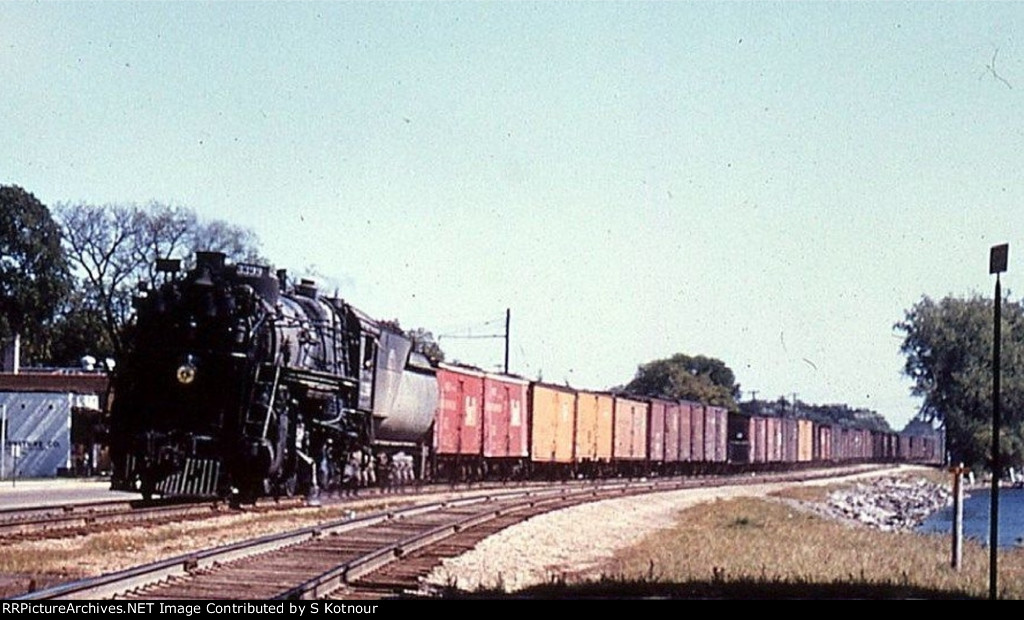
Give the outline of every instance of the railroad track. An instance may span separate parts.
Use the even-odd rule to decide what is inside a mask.
[[[805,479],[837,475],[833,472],[815,475],[805,472],[778,475],[564,485],[545,490],[530,489],[503,491],[336,520],[328,523],[193,553],[115,573],[65,584],[18,597],[13,600],[125,598],[148,600],[189,599],[263,600],[321,598],[334,595],[346,598],[381,598],[418,590],[420,578],[444,558],[457,555],[492,533],[540,513],[589,501],[626,495],[699,487]]]
[[[4,509],[0,509],[0,544],[26,540],[39,540],[83,535],[105,531],[124,526],[155,525],[174,521],[197,520],[239,511],[262,512],[297,509],[306,506],[304,498],[289,497],[285,498],[262,498],[240,509],[221,499],[177,499],[148,501],[138,500],[114,500]],[[352,501],[372,498],[391,499],[402,497],[415,497],[427,494],[468,490],[482,491],[488,488],[504,488],[499,483],[475,484],[443,484],[409,486],[391,489],[386,492],[379,489],[361,489],[358,494],[324,496],[318,505],[335,506]]]
[[[0,543],[27,540],[38,540],[90,534],[127,526],[154,525],[178,521],[202,519],[234,511],[227,502],[218,500],[205,500],[185,502],[148,502],[112,500],[57,506],[12,509],[0,511]],[[259,512],[294,509],[303,506],[299,498],[284,498],[278,501],[272,500],[260,501],[247,509]]]

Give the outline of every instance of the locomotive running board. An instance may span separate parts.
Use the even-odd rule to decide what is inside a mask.
[[[350,378],[337,376],[326,372],[292,367],[282,367],[281,372],[281,381],[294,384],[299,384],[316,391],[335,392],[341,392],[358,389],[358,381]]]

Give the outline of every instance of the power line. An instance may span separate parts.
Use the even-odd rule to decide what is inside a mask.
[[[503,339],[505,344],[504,351],[504,372],[509,373],[509,367],[510,328],[511,314],[510,309],[506,309],[504,320],[505,328],[504,333],[494,334],[441,334],[436,337],[438,341],[446,338],[449,339],[474,340],[483,339]]]

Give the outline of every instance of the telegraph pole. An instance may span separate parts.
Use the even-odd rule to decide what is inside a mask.
[[[505,317],[505,326],[504,333],[496,333],[476,335],[472,334],[442,334],[438,335],[438,341],[442,338],[459,339],[493,339],[504,338],[504,373],[508,375],[509,371],[510,337],[510,331],[511,311],[507,307]],[[486,322],[489,326],[492,321]]]
[[[504,358],[504,373],[509,374],[509,360],[510,338],[510,308],[506,309],[505,329],[505,333],[504,337],[505,341]]]

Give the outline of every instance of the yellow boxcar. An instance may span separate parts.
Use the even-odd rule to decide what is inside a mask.
[[[596,393],[578,392],[576,400],[574,449],[573,454],[575,462],[592,461],[597,459],[597,424],[598,418]]]
[[[801,419],[797,421],[798,425],[798,449],[797,460],[800,462],[810,462],[813,458],[813,432],[814,434],[813,421]]]
[[[585,391],[577,392],[574,450],[575,461],[592,460],[599,460],[608,461],[612,458],[613,416],[613,397],[608,394]]]
[[[534,384],[531,387],[531,460],[536,462],[553,463],[571,463],[573,458],[576,399],[576,391],[552,385]]]
[[[614,399],[612,395],[608,394],[597,394],[597,431],[596,436],[597,458],[606,462],[611,460],[613,455],[613,438],[614,434],[613,427]]]

